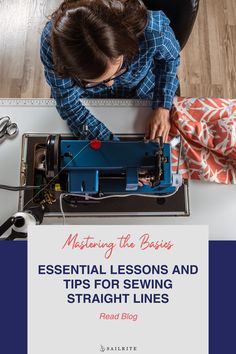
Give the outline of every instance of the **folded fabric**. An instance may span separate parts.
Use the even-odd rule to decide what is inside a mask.
[[[172,126],[170,134],[172,136],[181,135],[182,139],[182,145],[180,163],[180,172],[184,178],[191,179],[208,181],[227,184],[236,184],[236,99],[202,98],[189,98],[175,97],[174,104],[171,113]],[[173,155],[172,159],[173,171],[176,171],[178,161],[179,147],[177,146],[172,151]]]

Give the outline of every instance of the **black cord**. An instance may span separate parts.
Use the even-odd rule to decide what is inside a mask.
[[[11,191],[17,191],[28,190],[32,190],[41,188],[41,186],[14,186],[4,185],[0,184],[0,189]]]

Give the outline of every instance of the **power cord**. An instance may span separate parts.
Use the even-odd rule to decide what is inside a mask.
[[[40,187],[38,186],[12,186],[0,184],[0,189],[5,190],[11,191],[15,191],[30,190],[37,189]]]

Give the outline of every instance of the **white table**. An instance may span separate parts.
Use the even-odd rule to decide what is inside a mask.
[[[80,217],[67,219],[69,224],[95,224],[99,223],[104,224],[188,224],[194,225],[201,224],[205,224],[209,225],[211,239],[236,239],[236,185],[221,185],[210,183],[196,182],[190,181],[190,203],[191,217],[162,217],[102,218]],[[20,132],[16,138],[12,139],[7,139],[0,143],[0,184],[19,185],[21,149],[22,134],[27,133],[69,133],[67,125],[59,116],[55,108],[55,104],[53,100],[34,99],[26,100],[12,100],[4,99],[0,101],[0,117],[4,115],[9,115],[13,121],[18,124]],[[126,100],[85,100],[84,103],[91,111],[97,117],[102,121],[115,133],[143,133],[147,116],[151,110],[149,102],[144,101]],[[0,190],[0,223],[2,223],[18,210],[18,193]],[[62,218],[44,218],[44,224],[62,224]]]

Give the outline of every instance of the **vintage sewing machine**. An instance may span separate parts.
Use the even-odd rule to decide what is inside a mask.
[[[68,216],[87,215],[135,215],[189,215],[188,192],[188,186],[178,173],[172,173],[171,160],[171,145],[163,143],[161,139],[157,141],[147,141],[141,136],[121,136],[119,141],[82,140],[69,136],[51,135],[45,136],[25,135],[24,138],[21,177],[21,184],[36,186],[35,190],[26,190],[22,192],[20,202],[20,211],[32,205],[44,205],[46,217],[64,214]]]

